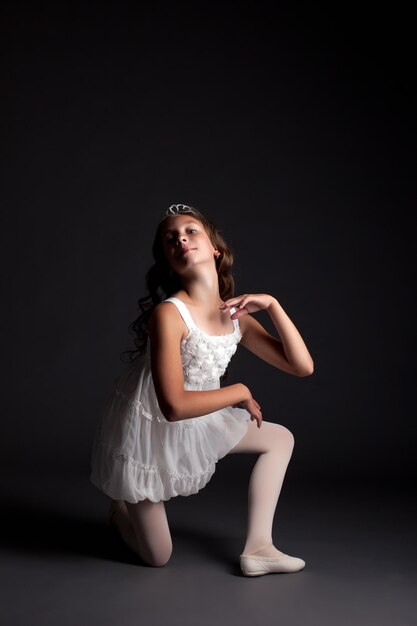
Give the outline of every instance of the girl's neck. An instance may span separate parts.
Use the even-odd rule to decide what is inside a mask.
[[[176,293],[187,304],[199,308],[203,308],[206,310],[210,310],[217,307],[222,301],[219,291],[218,280],[217,273],[216,276],[216,280],[210,284],[198,282],[191,282]]]

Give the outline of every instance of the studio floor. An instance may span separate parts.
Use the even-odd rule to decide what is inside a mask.
[[[274,541],[278,548],[306,560],[306,568],[297,574],[275,574],[250,579],[240,573],[239,556],[244,542],[247,474],[234,461],[221,464],[205,489],[191,497],[170,499],[166,505],[174,546],[171,559],[166,566],[157,568],[146,565],[133,555],[107,523],[108,498],[90,484],[86,475],[15,474],[2,479],[1,621],[3,626],[132,625],[173,626],[273,625],[344,626],[413,626],[417,623],[416,578],[416,513],[415,498],[411,490],[399,485],[348,484],[323,485],[319,479],[300,486],[289,477],[284,484],[274,521]]]

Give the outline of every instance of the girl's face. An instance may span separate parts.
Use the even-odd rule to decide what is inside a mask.
[[[205,229],[202,223],[191,214],[183,214],[176,216],[166,218],[164,226],[161,235],[161,242],[164,253],[172,269],[180,274],[187,268],[198,263],[210,261],[214,262],[214,254],[215,250]]]

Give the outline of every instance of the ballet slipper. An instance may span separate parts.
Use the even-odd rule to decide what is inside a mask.
[[[305,566],[305,561],[297,557],[293,557],[286,554],[278,557],[268,557],[258,556],[251,554],[246,554],[242,553],[240,556],[240,564],[242,572],[246,576],[259,576],[271,573],[293,573],[302,570]]]

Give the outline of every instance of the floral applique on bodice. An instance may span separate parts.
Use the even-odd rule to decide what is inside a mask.
[[[184,377],[184,382],[194,386],[216,381],[223,375],[230,360],[233,355],[242,336],[238,320],[232,320],[234,325],[234,331],[224,335],[209,335],[197,327],[185,303],[174,297],[169,297],[164,301],[171,301],[176,305],[189,330],[188,336],[181,341],[181,354]],[[232,307],[229,311],[232,315],[236,308]]]

